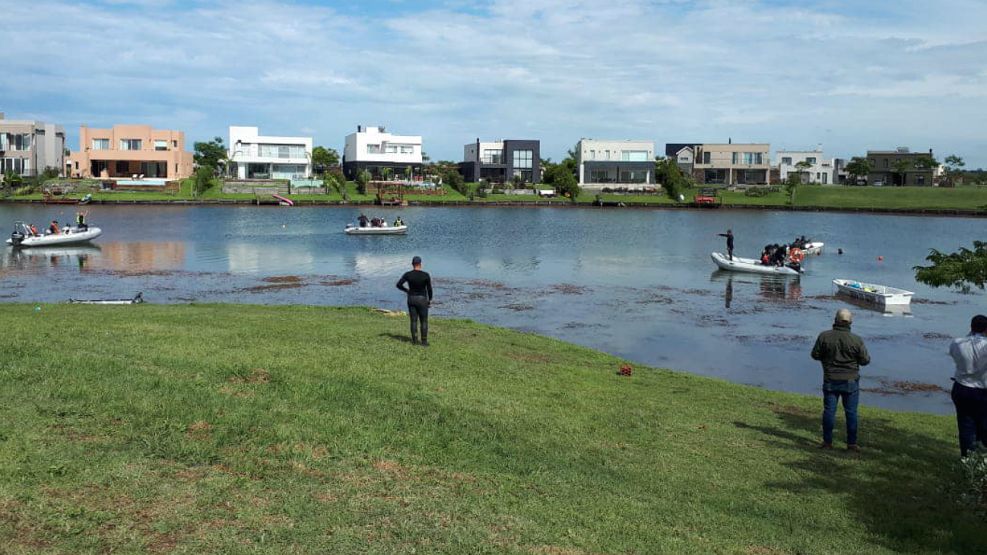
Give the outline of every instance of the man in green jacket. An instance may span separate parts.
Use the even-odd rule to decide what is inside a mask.
[[[847,449],[851,451],[859,451],[857,440],[857,410],[859,398],[859,367],[870,363],[870,357],[862,339],[850,331],[852,320],[852,313],[846,309],[839,309],[832,330],[824,331],[819,335],[811,353],[812,358],[821,362],[824,375],[823,387],[824,409],[822,417],[823,431],[822,449],[831,449],[837,404],[842,399],[846,419],[847,435]]]

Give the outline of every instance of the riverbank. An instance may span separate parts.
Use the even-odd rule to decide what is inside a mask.
[[[0,484],[0,531],[15,551],[130,551],[389,552],[411,551],[553,553],[648,552],[723,553],[985,551],[984,523],[954,505],[956,445],[952,418],[862,409],[862,455],[817,450],[819,399],[768,391],[680,373],[637,367],[629,378],[617,374],[621,359],[555,340],[461,321],[433,321],[432,348],[413,347],[405,340],[406,320],[361,309],[203,305],[108,307],[0,304],[8,332],[0,338],[3,418]]]
[[[793,203],[783,191],[770,192],[762,196],[747,196],[742,192],[722,191],[719,195],[722,207],[761,210],[837,211],[885,213],[987,216],[987,188],[975,187],[942,188],[922,187],[839,187],[803,186],[798,189]],[[605,194],[582,193],[575,202],[559,198],[544,198],[533,195],[517,195],[491,194],[483,197],[473,194],[472,199],[453,190],[441,195],[405,195],[404,200],[412,206],[505,206],[514,207],[537,206],[593,206],[599,204],[610,207],[676,208],[695,208],[689,201],[697,190],[687,190],[682,193],[688,202],[677,203],[663,195]],[[213,189],[199,196],[192,195],[190,187],[185,186],[176,194],[138,192],[102,192],[93,194],[93,204],[229,204],[233,205],[262,204],[277,205],[278,201],[269,196],[244,194],[225,194]],[[373,195],[359,195],[352,185],[345,201],[339,193],[287,195],[299,206],[374,205]],[[6,202],[45,203],[41,194],[6,198]],[[70,195],[69,199],[81,198],[82,194]]]

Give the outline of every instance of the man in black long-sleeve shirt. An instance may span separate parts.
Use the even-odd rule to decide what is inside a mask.
[[[418,345],[418,330],[420,322],[421,340],[421,345],[428,347],[428,312],[433,295],[430,277],[428,273],[421,270],[422,259],[418,256],[414,256],[412,260],[413,270],[404,273],[397,283],[397,288],[401,290],[407,294],[407,302],[409,314],[412,343]]]
[[[721,233],[717,235],[726,238],[727,251],[729,259],[733,261],[734,241],[734,236],[732,232],[732,229],[728,229],[726,234]]]

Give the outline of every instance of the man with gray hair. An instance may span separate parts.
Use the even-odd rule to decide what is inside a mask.
[[[859,451],[857,440],[858,431],[857,412],[859,397],[859,367],[870,363],[870,357],[862,339],[850,331],[852,320],[852,313],[844,308],[837,311],[833,327],[819,335],[811,353],[812,358],[821,362],[824,375],[823,387],[824,409],[822,417],[823,433],[823,441],[820,448],[831,449],[838,401],[842,400],[846,419],[847,435],[847,449],[851,451]]]

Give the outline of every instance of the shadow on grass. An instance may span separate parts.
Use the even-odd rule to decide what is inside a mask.
[[[382,333],[377,336],[385,338],[400,342],[407,343],[411,343],[411,339],[409,336],[390,333]]]
[[[894,551],[922,551],[972,553],[987,553],[987,524],[968,511],[956,501],[956,493],[961,476],[953,457],[958,455],[956,445],[905,429],[885,419],[868,417],[865,412],[860,419],[860,442],[864,452],[857,454],[838,449],[831,451],[819,450],[817,438],[821,439],[821,414],[789,406],[774,406],[773,411],[781,425],[772,427],[735,422],[736,427],[759,432],[770,438],[767,442],[776,447],[805,455],[796,460],[784,463],[800,476],[798,480],[767,482],[765,486],[789,491],[805,497],[806,503],[814,503],[813,494],[819,492],[835,493],[845,500],[846,510],[868,529],[877,542]],[[836,441],[841,441],[843,421],[841,417],[837,423]]]

